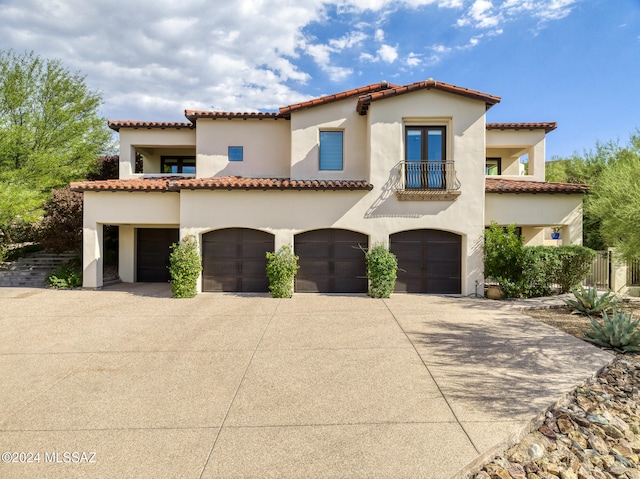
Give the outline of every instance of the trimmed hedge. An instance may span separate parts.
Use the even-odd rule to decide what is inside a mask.
[[[580,245],[555,246],[523,246],[522,239],[517,237],[514,224],[505,229],[493,224],[485,233],[485,277],[493,279],[501,285],[507,297],[522,297],[520,298],[547,296],[553,293],[555,285],[559,286],[561,293],[569,292],[583,281],[589,273],[591,262],[596,252]]]
[[[299,268],[298,263],[298,257],[293,252],[290,245],[284,245],[276,252],[267,252],[266,255],[267,260],[266,273],[269,280],[269,290],[273,298],[292,298],[294,290],[294,278]]]
[[[394,289],[397,272],[397,257],[392,253],[382,244],[376,244],[365,253],[367,268],[367,277],[369,281],[368,295],[374,298],[389,298]]]
[[[172,293],[174,298],[192,298],[196,296],[197,292],[197,281],[202,269],[198,243],[193,235],[186,235],[180,243],[171,245],[172,251],[170,255],[170,263],[169,270],[171,278]]]

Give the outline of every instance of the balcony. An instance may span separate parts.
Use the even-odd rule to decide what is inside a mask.
[[[403,161],[399,163],[400,177],[400,184],[396,194],[399,200],[437,200],[448,201],[455,200],[460,194],[460,183],[456,175],[454,162],[428,161]]]

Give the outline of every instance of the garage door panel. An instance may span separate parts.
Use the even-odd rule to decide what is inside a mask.
[[[334,229],[325,229],[310,231],[296,235],[294,241],[295,254],[299,256],[299,262],[300,268],[296,277],[296,292],[366,292],[367,288],[365,257],[363,251],[358,247],[368,248],[368,236],[353,231]]]
[[[209,243],[204,243],[203,248],[203,257],[214,259],[224,259],[237,256],[237,245],[232,243],[226,243],[213,242]]]
[[[400,232],[390,236],[390,249],[396,256],[398,260],[398,271],[395,292],[403,292],[443,294],[459,294],[461,290],[461,236],[449,232],[423,229]]]
[[[329,256],[330,256],[330,246],[325,243],[307,242],[295,243],[295,254],[302,258],[309,259],[314,259],[323,260]]]
[[[274,251],[274,238],[271,234],[257,230],[236,228],[211,231],[203,235],[203,291],[249,292],[268,292],[268,279],[266,275],[266,252]]]
[[[360,254],[364,259],[364,253],[361,248],[365,248],[366,250],[366,245],[361,244],[356,242],[351,242],[347,243],[334,243],[334,258],[339,259],[353,259]]]
[[[266,257],[265,248],[269,248],[268,251],[272,251],[273,247],[272,245],[263,243],[254,243],[248,244],[244,243],[241,247],[241,254],[242,258],[247,259],[260,259],[260,260],[264,259],[264,263],[266,266]]]
[[[176,228],[138,228],[136,231],[136,281],[141,282],[166,282],[170,281],[169,267],[169,258],[171,251],[171,245],[179,242],[179,230]]]
[[[460,243],[428,243],[428,247],[426,249],[426,253],[425,258],[429,260],[435,260],[449,258],[453,258],[457,259],[459,255],[460,249]]]

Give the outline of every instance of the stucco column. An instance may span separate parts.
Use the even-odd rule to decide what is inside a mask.
[[[103,253],[104,249],[103,240],[103,225],[96,223],[91,224],[85,223],[83,226],[83,287],[94,289],[103,287]]]
[[[119,225],[119,263],[118,270],[121,281],[129,283],[133,283],[135,280],[135,228],[130,225]]]

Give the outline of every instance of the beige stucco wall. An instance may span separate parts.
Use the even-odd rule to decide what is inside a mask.
[[[224,176],[265,177],[289,177],[290,139],[290,121],[283,119],[251,119],[247,120],[237,119],[230,120],[226,119],[197,119],[197,177]],[[228,146],[243,146],[243,161],[228,161],[228,150]]]
[[[291,162],[290,171],[292,179],[353,179],[358,180],[367,179],[368,169],[366,154],[366,119],[358,114],[355,109],[357,98],[348,99],[292,113],[291,118]],[[333,130],[344,131],[343,138],[343,171],[322,171],[319,167],[319,130]]]
[[[486,194],[485,222],[488,227],[493,220],[501,225],[515,224],[523,227],[523,235],[528,227],[562,226],[561,234],[562,244],[582,244],[582,195],[578,194]],[[539,245],[544,244],[544,234],[530,234],[525,234],[525,241],[531,245]]]
[[[528,174],[525,178],[540,181],[544,181],[545,177],[545,131],[541,129],[537,130],[490,130],[486,131],[486,144],[488,149],[499,148],[506,148],[513,149],[513,152],[521,151],[520,156],[528,152],[529,158],[529,169]],[[518,172],[507,165],[507,172],[503,172],[503,176],[518,176]]]
[[[369,144],[367,149],[371,157],[371,166],[370,180],[376,188],[370,193],[374,198],[369,207],[368,217],[378,219],[384,226],[381,230],[391,232],[420,228],[437,229],[453,232],[462,236],[462,274],[466,281],[462,286],[462,292],[468,294],[474,291],[476,280],[482,283],[482,241],[484,230],[485,110],[485,103],[434,90],[424,90],[419,92],[378,101],[371,104],[367,116],[370,126]],[[399,201],[395,194],[401,173],[399,164],[404,158],[404,125],[447,125],[447,160],[454,161],[456,173],[461,185],[461,194],[457,199],[449,201]]]
[[[164,147],[193,149],[196,145],[196,133],[194,129],[185,128],[177,129],[173,128],[161,129],[156,128],[148,129],[121,128],[119,133],[120,141],[119,174],[119,178],[124,179],[131,178],[140,175],[135,175],[135,147],[155,148]]]
[[[478,256],[481,252],[482,231],[473,230],[473,235],[465,228],[456,228],[443,212],[443,202],[438,206],[428,202],[415,202],[423,204],[421,208],[415,203],[410,214],[406,204],[414,202],[398,202],[396,215],[371,215],[371,203],[377,199],[377,192],[345,191],[182,191],[181,196],[181,237],[191,233],[197,237],[213,229],[233,227],[255,228],[274,234],[276,249],[283,245],[293,245],[295,234],[319,228],[343,228],[366,234],[371,245],[380,242],[388,245],[388,237],[393,233],[410,229],[425,228],[440,229],[462,234],[462,275],[472,274],[472,278],[462,284],[463,295],[474,291],[475,281],[481,271],[481,256],[478,264]]]
[[[135,248],[134,227],[180,227],[180,195],[176,193],[110,192],[85,192],[83,214],[83,287],[94,288],[102,286],[103,251],[102,226],[106,224],[120,225],[119,260],[119,275],[124,282],[134,281],[135,269]]]

